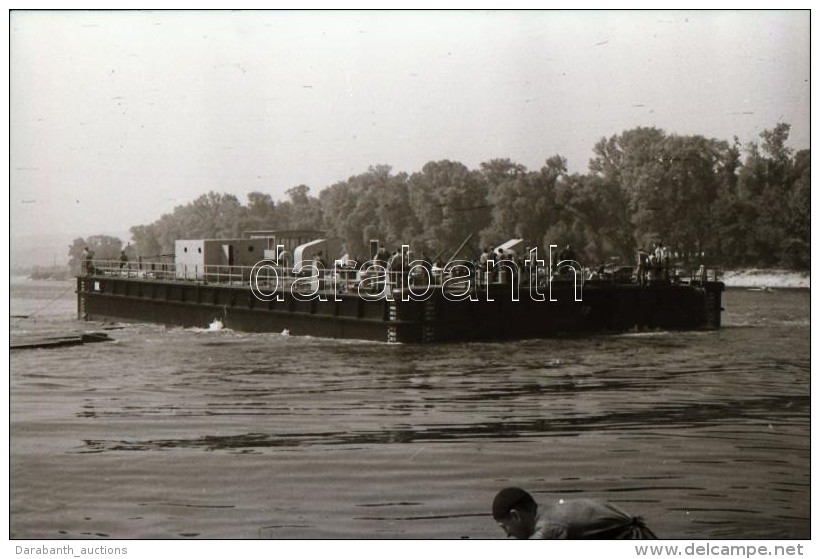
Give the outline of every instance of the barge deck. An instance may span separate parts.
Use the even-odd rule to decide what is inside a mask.
[[[518,298],[508,284],[498,283],[473,286],[467,295],[459,299],[453,295],[453,285],[433,285],[425,300],[407,300],[402,289],[391,290],[389,297],[367,298],[357,291],[323,283],[308,296],[296,290],[280,289],[268,300],[262,300],[252,288],[246,274],[226,275],[211,281],[178,279],[173,272],[132,273],[113,265],[77,278],[78,319],[97,321],[145,322],[184,327],[206,327],[217,319],[228,329],[253,332],[287,332],[296,335],[409,343],[460,342],[554,337],[637,330],[679,330],[716,329],[720,327],[723,283],[718,281],[655,281],[645,285],[599,280],[583,282],[579,292],[573,281],[555,279],[541,301],[533,297],[523,288]]]

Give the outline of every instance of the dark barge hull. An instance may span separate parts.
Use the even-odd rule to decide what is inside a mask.
[[[517,301],[512,300],[510,286],[496,285],[475,292],[476,301],[449,301],[439,289],[426,301],[405,301],[397,294],[394,301],[365,299],[356,294],[323,293],[325,300],[301,300],[287,291],[281,294],[281,300],[259,301],[247,286],[240,286],[103,276],[77,277],[78,317],[85,320],[157,323],[185,327],[205,327],[218,318],[226,328],[251,332],[281,332],[285,330],[294,335],[409,343],[505,340],[581,335],[590,333],[661,329],[668,330],[716,329],[720,327],[722,282],[712,282],[690,285],[661,282],[647,286],[606,282],[588,282],[584,284],[582,301],[574,301],[573,283],[554,281],[552,291],[553,301],[534,301],[523,287]]]

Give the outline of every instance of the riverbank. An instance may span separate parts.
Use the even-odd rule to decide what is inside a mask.
[[[727,287],[764,288],[810,288],[810,273],[776,269],[745,269],[737,270],[725,271],[723,275],[722,280]]]

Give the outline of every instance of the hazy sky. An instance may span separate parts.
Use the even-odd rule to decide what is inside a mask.
[[[306,183],[315,196],[322,188],[381,163],[412,174],[430,160],[454,159],[473,169],[491,158],[507,158],[536,170],[554,153],[566,157],[571,171],[584,172],[596,141],[637,126],[655,126],[672,133],[751,141],[781,121],[791,124],[791,147],[809,148],[810,12],[747,11],[487,12],[220,11],[148,12],[15,12],[10,16],[10,235],[124,233],[131,225],[145,224],[210,190],[235,193],[244,204],[247,192],[262,191],[282,199],[287,188]]]

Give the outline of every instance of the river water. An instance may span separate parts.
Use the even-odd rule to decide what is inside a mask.
[[[663,538],[810,538],[810,291],[727,289],[720,332],[653,332],[571,339],[427,346],[398,345],[222,331],[78,322],[72,282],[11,281],[11,336],[105,330],[115,341],[59,349],[15,350],[10,355],[10,528],[11,538],[291,538],[503,538],[489,511],[494,492],[510,484],[525,487],[542,503],[581,496],[608,500],[643,518]]]

